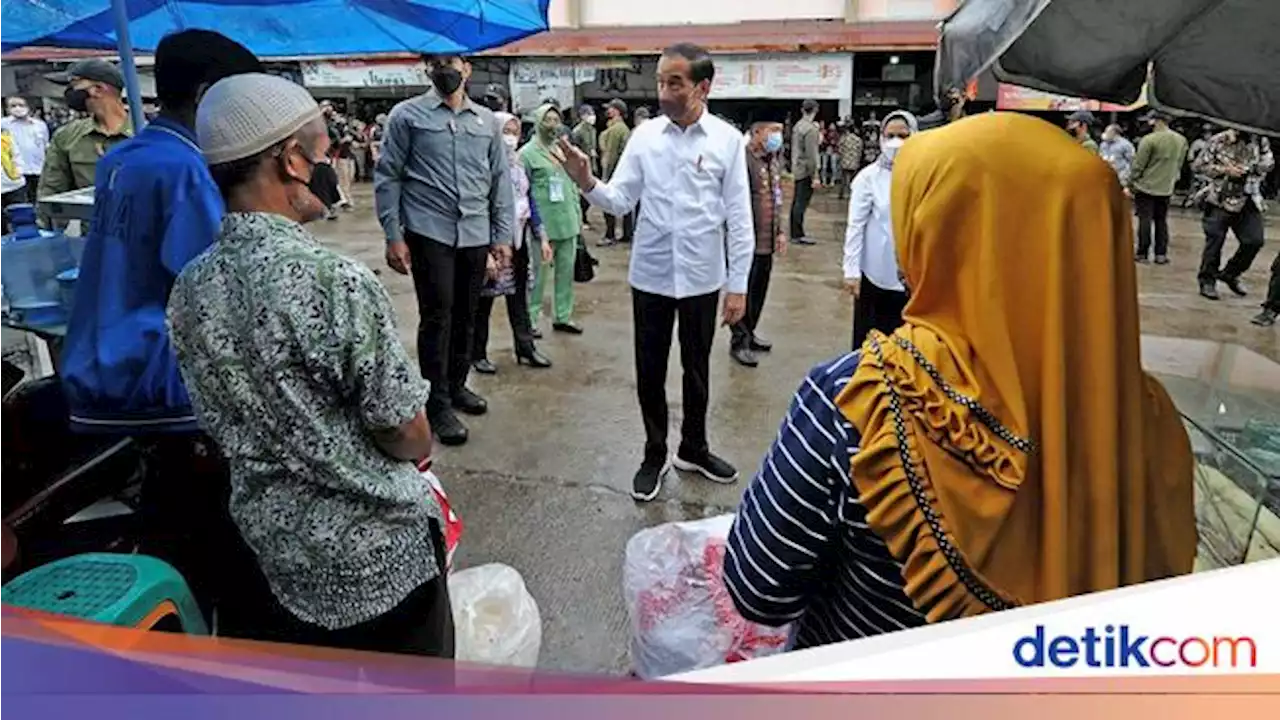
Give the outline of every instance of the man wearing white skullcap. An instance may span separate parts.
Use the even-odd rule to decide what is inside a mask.
[[[430,388],[411,364],[398,338],[392,306],[384,287],[367,267],[321,246],[302,224],[325,216],[324,204],[308,190],[309,177],[330,144],[319,106],[304,88],[276,76],[249,73],[216,83],[202,99],[195,122],[199,144],[228,207],[217,244],[185,269],[175,285],[168,314],[174,345],[199,418],[222,449],[232,470],[231,514],[258,559],[273,596],[264,600],[260,627],[246,634],[256,639],[356,649],[453,657],[453,632],[437,503],[413,463],[429,455],[432,436],[423,412]]]

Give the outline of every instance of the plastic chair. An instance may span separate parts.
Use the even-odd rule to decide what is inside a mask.
[[[119,626],[150,629],[167,618],[176,618],[185,634],[208,635],[208,630],[195,600],[182,576],[168,563],[149,556],[101,553],[88,553],[59,560],[30,570],[4,586],[0,593],[4,603],[25,608],[75,617]]]

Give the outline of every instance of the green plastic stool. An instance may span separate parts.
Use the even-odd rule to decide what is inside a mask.
[[[185,634],[208,635],[208,630],[195,600],[182,576],[169,563],[144,555],[89,553],[66,558],[32,569],[3,586],[0,597],[5,604],[120,626],[149,628],[166,615],[176,615]]]

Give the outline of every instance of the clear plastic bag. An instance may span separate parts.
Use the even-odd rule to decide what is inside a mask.
[[[449,576],[449,589],[455,625],[456,660],[477,663],[532,668],[536,666],[540,650],[541,636],[541,621],[538,606],[526,588],[521,575],[508,565],[493,563],[459,571]]]
[[[647,679],[763,656],[780,651],[786,644],[789,628],[771,628],[746,621],[737,611],[723,582],[723,564],[727,537],[734,516],[724,515],[697,521],[670,523],[641,531],[630,539],[626,548],[623,582],[631,633],[630,651],[634,672]]]

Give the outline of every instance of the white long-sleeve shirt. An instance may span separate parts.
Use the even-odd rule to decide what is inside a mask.
[[[608,183],[599,182],[585,195],[589,202],[612,215],[625,215],[641,202],[631,253],[629,279],[631,286],[642,291],[679,299],[716,292],[726,285],[726,245],[728,257],[727,288],[730,293],[745,294],[755,240],[742,134],[723,120],[704,111],[699,120],[684,130],[663,116],[635,128]]]
[[[48,127],[43,120],[29,117],[21,120],[8,115],[0,121],[0,127],[9,132],[18,151],[22,158],[19,170],[23,175],[39,175],[42,171],[49,138]]]
[[[862,169],[855,177],[852,183],[844,250],[843,272],[846,280],[858,279],[864,274],[876,286],[886,290],[905,291],[900,279],[892,228],[890,209],[891,170],[874,163]]]

